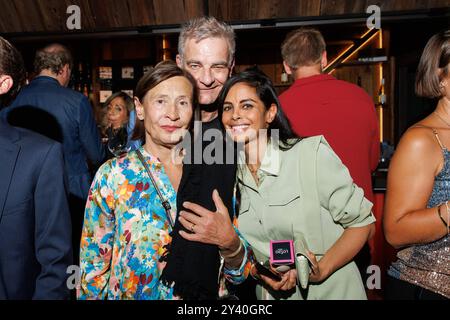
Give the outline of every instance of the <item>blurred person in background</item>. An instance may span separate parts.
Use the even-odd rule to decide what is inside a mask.
[[[43,134],[47,133],[48,137],[61,143],[63,147],[66,174],[68,179],[69,189],[69,204],[72,216],[74,260],[78,262],[79,241],[81,233],[83,214],[88,192],[92,180],[91,167],[95,168],[103,162],[105,155],[105,149],[101,142],[100,137],[90,104],[87,97],[82,94],[67,87],[69,82],[73,63],[71,52],[64,46],[56,43],[37,50],[34,62],[35,71],[37,75],[28,85],[23,88],[11,106],[6,109],[9,123],[16,126],[24,127]]]
[[[123,92],[116,92],[109,97],[105,102],[103,106],[101,125],[102,140],[106,145],[118,135],[124,132],[126,135],[126,139],[128,150],[132,150],[130,144],[132,141],[131,137],[134,126],[130,126],[131,117],[135,117],[135,106],[132,98]],[[110,158],[114,156],[109,149],[107,158]]]
[[[285,71],[294,78],[294,82],[289,89],[282,93],[279,98],[283,109],[292,125],[294,132],[303,137],[318,135],[323,135],[349,171],[355,183],[364,190],[364,195],[369,201],[373,201],[372,180],[371,174],[377,167],[380,155],[380,146],[378,120],[372,98],[361,88],[354,84],[337,79],[329,74],[324,74],[323,69],[328,65],[327,57],[326,44],[321,32],[313,28],[300,28],[289,33],[282,44],[281,50]],[[371,261],[370,245],[366,244],[355,259],[363,279],[367,278],[367,269]]]

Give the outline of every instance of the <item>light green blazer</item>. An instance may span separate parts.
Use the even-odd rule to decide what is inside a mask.
[[[238,171],[238,184],[241,194],[241,202],[238,223],[239,230],[252,247],[258,261],[263,262],[269,259],[269,240],[295,239],[297,234],[302,234],[309,249],[320,259],[342,234],[345,228],[364,226],[373,223],[375,219],[371,211],[372,205],[364,196],[362,189],[355,185],[347,169],[322,136],[303,139],[288,151],[279,150],[277,142],[270,141],[258,172],[260,185],[256,184],[247,166],[240,163]],[[264,300],[277,299],[366,299],[365,290],[356,264],[351,262],[341,268],[320,284],[309,284],[308,289],[300,291],[298,285],[295,291],[287,293],[269,291],[258,285],[257,290],[257,297]]]

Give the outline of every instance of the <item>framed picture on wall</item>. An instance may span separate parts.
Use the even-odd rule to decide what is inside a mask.
[[[111,79],[113,78],[112,73],[112,67],[106,66],[100,66],[99,69],[99,78],[102,79]]]
[[[126,66],[128,67],[122,67],[122,79],[134,79],[134,68],[132,67]]]
[[[113,93],[112,90],[100,90],[99,95],[99,97],[100,103],[104,103],[112,94]]]

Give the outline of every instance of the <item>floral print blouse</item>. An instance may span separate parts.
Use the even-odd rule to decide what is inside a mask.
[[[172,231],[159,197],[135,151],[133,151],[124,156],[111,159],[100,167],[91,186],[86,207],[80,249],[81,282],[77,290],[77,299],[125,299],[148,300],[175,299],[172,287],[168,287],[159,281],[164,265],[159,261],[166,251],[166,247],[171,241],[170,232]],[[142,153],[151,171],[162,194],[170,203],[173,218],[176,212],[176,194],[160,161],[140,147]],[[219,295],[225,295],[226,291],[223,284],[225,278],[234,283],[242,283],[248,274],[250,265],[247,256],[252,255],[247,243],[243,240],[246,256],[240,268],[236,270],[224,270]]]
[[[142,300],[169,299],[173,298],[172,288],[166,287],[158,280],[164,266],[159,260],[166,250],[165,246],[169,244],[171,228],[157,193],[135,151],[121,157],[112,159],[101,166],[96,175],[90,190],[86,207],[81,243],[80,254],[81,284],[77,294],[79,299],[138,299]],[[164,197],[170,202],[172,214],[176,213],[176,194],[160,162],[141,147],[140,149]]]

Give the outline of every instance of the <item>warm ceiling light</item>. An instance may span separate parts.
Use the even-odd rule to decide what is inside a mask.
[[[347,57],[343,59],[341,63],[345,62],[349,59],[356,53],[367,45],[376,35],[381,33],[381,29],[376,32],[368,39],[361,44],[355,49],[353,53],[352,53]],[[325,68],[325,70],[331,66],[335,63],[344,55],[350,51],[355,45],[356,44],[352,44],[341,52],[338,56],[329,63],[328,64]],[[360,38],[361,39],[365,38],[373,29],[370,29],[364,33]],[[331,74],[335,69],[334,67],[332,70],[327,73]]]
[[[358,47],[353,53],[344,59],[343,59],[342,63],[343,63],[347,61],[352,57],[359,51],[365,47],[372,39],[380,33],[380,31],[379,31],[375,33]],[[360,38],[364,38],[364,36]],[[368,33],[364,34],[367,35]]]

